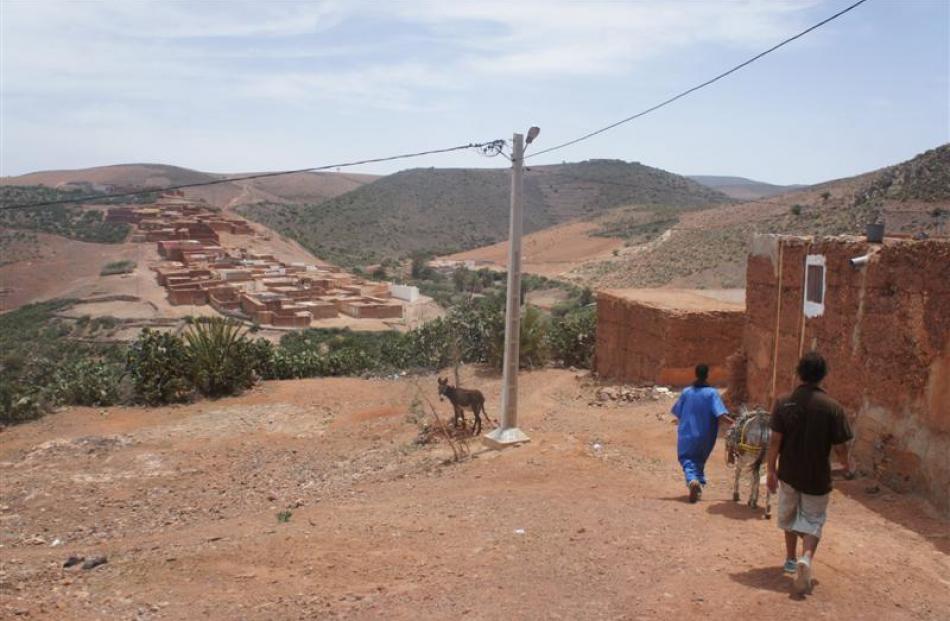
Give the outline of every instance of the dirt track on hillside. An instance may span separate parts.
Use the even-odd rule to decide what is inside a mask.
[[[593,390],[564,370],[524,374],[521,425],[533,439],[528,445],[497,454],[472,443],[473,458],[459,464],[444,463],[451,454],[444,444],[415,445],[419,427],[409,409],[417,388],[411,380],[330,379],[267,383],[242,397],[162,409],[70,409],[0,433],[2,569],[0,576],[0,617],[67,619],[483,618],[487,619],[724,618],[947,619],[950,615],[950,528],[919,500],[887,492],[865,493],[872,480],[839,481],[815,570],[818,584],[807,600],[789,596],[790,580],[781,574],[782,542],[774,523],[732,500],[720,446],[711,460],[712,483],[700,505],[687,505],[674,456],[674,429],[668,416],[669,400],[613,407],[590,407]],[[465,381],[486,391],[489,413],[497,417],[499,380],[467,373]],[[109,563],[90,570],[61,567],[69,555],[106,555]],[[444,416],[449,404],[436,402],[434,377],[421,384]],[[292,511],[287,522],[278,522],[278,512]]]
[[[522,267],[525,272],[554,278],[561,276],[589,262],[609,259],[614,251],[623,247],[624,241],[618,238],[596,236],[592,234],[601,227],[595,222],[570,222],[525,235],[522,241],[523,257]],[[504,241],[499,243],[444,257],[448,259],[461,260],[473,259],[491,262],[503,270],[507,267],[508,242]]]

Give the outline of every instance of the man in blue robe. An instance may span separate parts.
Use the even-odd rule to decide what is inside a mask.
[[[707,382],[709,370],[707,364],[700,364],[695,367],[696,381],[684,390],[671,410],[678,420],[678,458],[684,472],[689,493],[689,502],[696,503],[702,495],[702,487],[706,484],[704,472],[705,464],[714,447],[718,434],[719,418],[725,416],[726,421],[733,422],[731,418],[726,415],[728,411],[715,388],[709,386]]]

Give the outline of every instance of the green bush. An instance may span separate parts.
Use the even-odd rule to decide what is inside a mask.
[[[14,424],[37,418],[49,409],[50,404],[43,399],[44,395],[40,392],[28,389],[9,381],[0,381],[0,424]]]
[[[126,260],[107,263],[101,270],[99,275],[104,276],[129,273],[134,271],[137,265],[136,261]]]
[[[547,341],[548,319],[537,307],[527,306],[521,315],[520,330],[519,363],[520,368],[536,368],[543,367],[550,359]],[[504,324],[504,315],[501,314],[500,320],[493,325],[489,338],[488,358],[487,362],[495,369],[503,368],[505,335]]]
[[[56,405],[105,403],[114,400],[115,392],[109,387],[118,383],[116,378],[121,374],[124,347],[118,344],[86,343],[69,338],[85,331],[90,319],[81,317],[73,321],[56,316],[74,304],[74,300],[54,300],[25,306],[0,314],[0,423],[11,424],[38,417]]]
[[[145,327],[135,342],[131,345],[127,354],[127,371],[131,379],[134,394],[137,401],[151,405],[186,401],[194,390],[190,378],[190,364],[188,352],[184,341],[179,337],[170,333],[153,331]]]
[[[119,401],[118,389],[123,370],[117,365],[93,359],[80,359],[62,367],[57,372],[52,385],[53,397],[58,403],[87,406],[104,406],[113,405]]]
[[[547,339],[552,358],[556,364],[566,367],[591,368],[596,339],[596,310],[590,307],[586,307],[566,315],[559,320],[551,322],[547,335]]]

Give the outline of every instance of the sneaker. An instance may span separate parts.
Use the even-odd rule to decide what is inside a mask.
[[[797,562],[794,558],[792,559],[787,559],[784,564],[783,569],[785,573],[791,574],[795,574],[797,571]]]
[[[702,488],[700,482],[697,480],[693,480],[688,483],[689,493],[689,503],[696,503],[699,499],[702,492]]]
[[[812,581],[810,561],[809,557],[804,557],[799,558],[796,564],[796,574],[794,584],[795,589],[797,593],[802,594],[809,592],[812,586]]]

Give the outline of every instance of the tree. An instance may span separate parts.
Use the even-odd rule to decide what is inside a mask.
[[[431,257],[431,253],[421,252],[415,252],[411,257],[411,277],[414,279],[421,279],[423,280],[431,278],[434,271],[428,264]]]

